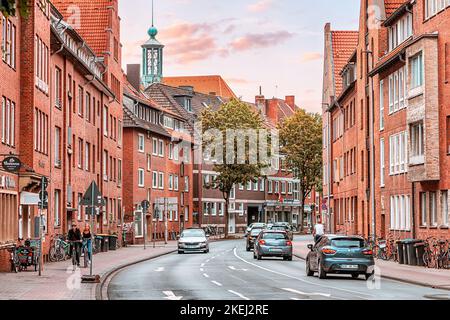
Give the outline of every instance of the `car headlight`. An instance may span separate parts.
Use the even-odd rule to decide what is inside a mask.
[[[200,246],[205,247],[207,243],[206,241],[201,243],[200,242]]]

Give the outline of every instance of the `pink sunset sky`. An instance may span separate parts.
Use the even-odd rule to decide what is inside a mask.
[[[155,25],[159,31],[157,39],[165,45],[164,58],[164,76],[203,75],[219,74],[227,81],[235,93],[247,101],[253,101],[261,85],[265,97],[296,95],[298,105],[308,110],[317,112],[321,111],[323,55],[323,30],[325,22],[331,22],[333,29],[346,30],[354,30],[358,29],[359,0],[227,0],[155,0]],[[151,25],[151,0],[121,0],[120,5],[120,14],[122,21],[123,66],[125,71],[127,63],[141,63],[141,45],[148,39],[147,30]]]

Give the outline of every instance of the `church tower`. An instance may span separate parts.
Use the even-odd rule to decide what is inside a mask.
[[[156,38],[158,31],[154,25],[154,21],[153,2],[152,0],[152,26],[149,28],[148,33],[150,39],[142,45],[143,51],[142,78],[142,83],[145,88],[154,83],[158,83],[162,81],[163,70],[163,50],[164,46]]]

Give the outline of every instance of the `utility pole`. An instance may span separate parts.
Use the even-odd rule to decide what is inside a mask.
[[[168,205],[168,199],[166,198],[164,198],[164,222],[165,232],[164,230],[165,244],[169,243],[168,242],[168,219],[167,215]]]

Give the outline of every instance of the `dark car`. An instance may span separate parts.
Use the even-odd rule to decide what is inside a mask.
[[[373,274],[375,265],[372,251],[367,245],[363,238],[356,236],[323,235],[314,245],[307,245],[310,250],[307,256],[306,263],[306,270],[307,276],[313,276],[316,271],[320,279],[326,278],[327,274],[349,274],[355,279],[364,274],[366,281]]]
[[[254,247],[254,259],[260,260],[264,257],[281,257],[285,260],[292,261],[293,250],[292,246],[292,242],[289,237],[285,231],[263,230],[259,235],[255,242]]]
[[[264,229],[262,228],[252,228],[249,233],[246,239],[246,250],[249,251],[254,248],[254,243],[257,238],[259,235]]]
[[[274,224],[268,228],[268,230],[279,231],[283,231],[287,233],[290,240],[293,240],[293,233],[289,225],[285,224],[280,224],[276,223],[278,224]]]

